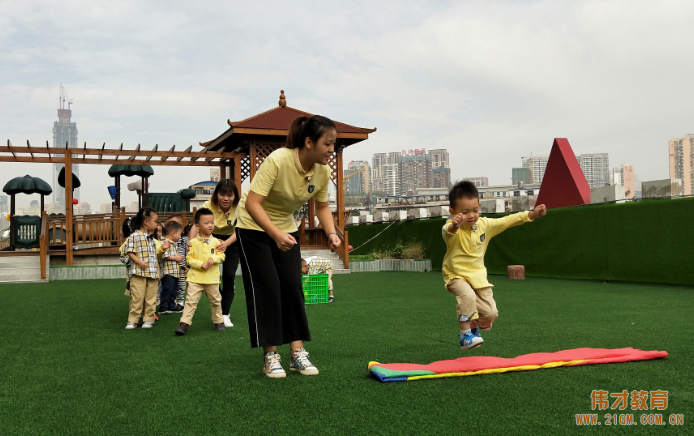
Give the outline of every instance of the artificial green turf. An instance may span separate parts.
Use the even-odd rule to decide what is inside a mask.
[[[443,289],[440,273],[362,273],[335,277],[336,303],[306,306],[314,340],[306,346],[322,374],[313,378],[291,373],[283,380],[271,380],[262,375],[262,351],[250,349],[241,280],[231,314],[236,326],[222,333],[213,332],[208,302],[203,297],[188,336],[178,338],[173,333],[180,317],[166,314],[152,330],[124,331],[128,302],[121,280],[59,282],[0,286],[2,330],[0,337],[0,435],[24,434],[119,435],[156,434],[207,435],[258,434],[582,434],[608,430],[603,427],[576,427],[576,413],[591,413],[591,390],[668,390],[670,407],[662,414],[684,413],[685,428],[633,426],[609,428],[610,432],[647,435],[657,430],[684,433],[694,415],[692,328],[690,322],[694,308],[694,290],[690,287],[610,283],[532,278],[519,282],[491,276],[501,316],[481,348],[462,353],[456,342],[455,299]],[[671,355],[661,360],[397,383],[381,383],[367,376],[368,361],[422,363],[463,356],[488,355],[506,357],[580,347],[629,348],[667,350]],[[287,346],[280,348],[285,369],[289,366]]]

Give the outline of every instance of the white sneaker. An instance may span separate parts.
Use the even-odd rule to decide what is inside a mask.
[[[232,327],[234,326],[232,322],[230,320],[230,315],[223,315],[223,320],[225,328],[226,327]]]
[[[291,351],[290,370],[294,371],[298,371],[301,375],[318,375],[319,373],[318,369],[309,361],[308,357],[309,353],[303,348],[299,348],[301,349]]]
[[[154,323],[150,321],[146,321],[148,322],[144,322],[142,326],[143,329],[151,329],[154,325]]]
[[[137,327],[137,323],[127,322],[125,328],[126,329],[134,329]]]
[[[264,361],[265,359],[264,371],[265,375],[271,378],[286,378],[286,373],[280,363],[280,355],[275,351],[265,354]]]

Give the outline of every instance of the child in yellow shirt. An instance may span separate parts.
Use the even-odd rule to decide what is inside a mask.
[[[190,248],[186,260],[190,268],[187,274],[188,289],[183,312],[179,327],[175,331],[176,335],[182,336],[186,334],[191,323],[202,293],[206,294],[211,306],[212,318],[216,331],[225,331],[221,306],[221,296],[219,288],[220,280],[219,264],[223,262],[226,254],[217,252],[216,248],[220,245],[221,241],[211,235],[214,228],[214,214],[210,209],[202,208],[196,212],[194,219],[198,232],[198,236],[190,241]]]
[[[496,219],[480,217],[480,209],[479,192],[473,183],[464,180],[453,186],[449,193],[451,219],[446,222],[442,229],[443,238],[447,246],[447,250],[443,263],[443,275],[446,289],[455,295],[457,300],[457,314],[460,328],[459,343],[462,350],[479,346],[484,342],[479,330],[490,330],[494,321],[499,316],[493,296],[492,285],[487,280],[487,273],[484,263],[484,256],[490,239],[507,229],[543,217],[546,213],[546,205],[540,205],[530,212],[522,212]]]

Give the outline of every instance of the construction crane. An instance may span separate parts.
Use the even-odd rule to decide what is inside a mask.
[[[67,110],[70,110],[73,103],[72,101],[67,94],[65,89],[61,82],[60,89],[60,95],[59,100],[60,98],[59,104],[60,104],[59,108],[61,109],[65,109],[65,102],[67,102],[68,106]]]
[[[366,166],[365,166],[360,169],[359,169],[352,173],[343,177],[343,198],[346,197],[346,189],[347,185],[346,181],[351,178],[359,174],[364,174],[367,168]]]

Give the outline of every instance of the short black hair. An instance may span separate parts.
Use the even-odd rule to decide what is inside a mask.
[[[173,233],[183,229],[183,226],[179,223],[175,221],[170,221],[168,222],[167,222],[164,228],[164,235],[169,235],[173,234]]]
[[[194,219],[195,224],[198,224],[202,216],[206,216],[210,215],[214,216],[213,212],[210,209],[206,208],[202,208],[197,210],[195,214]]]
[[[476,186],[472,182],[468,181],[460,181],[455,184],[449,191],[449,201],[451,209],[455,207],[457,200],[462,198],[475,199],[475,198],[479,199],[479,192]]]

